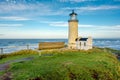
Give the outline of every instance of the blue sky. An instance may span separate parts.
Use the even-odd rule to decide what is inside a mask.
[[[86,37],[91,36],[94,38],[120,38],[120,0],[0,0],[0,39],[7,38],[67,38],[68,36],[68,19],[70,18],[69,15],[73,9],[74,9],[77,14],[78,14],[79,26],[79,36],[81,36]]]

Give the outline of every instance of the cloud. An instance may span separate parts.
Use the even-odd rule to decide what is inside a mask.
[[[120,32],[120,25],[115,25],[113,26],[99,26],[99,28],[95,29],[99,31],[110,32]]]
[[[3,36],[5,34],[0,34],[0,36]]]
[[[60,27],[68,27],[68,22],[58,22],[56,23],[52,23],[48,24],[51,26]],[[96,26],[93,25],[89,25],[79,24],[77,25],[81,28],[91,28]]]
[[[19,27],[23,26],[23,24],[0,24],[0,27]]]
[[[79,7],[67,7],[62,9],[67,10],[72,10],[73,9],[83,11],[89,11],[102,10],[107,10],[116,9],[120,9],[120,6],[107,5],[102,5],[98,6],[91,6]]]
[[[0,17],[0,19],[7,20],[20,21],[30,20],[30,19],[22,17],[12,16],[7,16],[5,17]]]
[[[15,16],[27,16],[31,17],[36,16],[41,16],[56,15],[60,15],[65,14],[63,15],[67,14],[67,11],[74,9],[78,10],[78,12],[83,11],[88,11],[103,10],[107,10],[116,9],[120,9],[120,6],[114,5],[106,5],[96,6],[92,6],[76,7],[64,7],[64,5],[59,5],[62,4],[63,3],[58,4],[58,2],[51,3],[51,2],[49,3],[36,2],[38,1],[35,2],[35,0],[32,1],[35,3],[30,2],[32,3],[26,3],[28,2],[24,3],[20,3],[18,0],[18,2],[14,4],[12,3],[7,2],[9,3],[7,3],[3,2],[5,3],[0,3],[0,14],[17,15]],[[96,0],[59,0],[58,1],[63,2],[67,2],[69,1],[74,2],[78,2],[93,1],[98,1]],[[19,20],[19,17],[18,18],[15,20]],[[25,19],[20,19],[23,20],[27,20]],[[56,5],[57,3],[58,5]],[[69,6],[68,4],[67,6]],[[63,7],[65,8],[62,8]]]
[[[78,14],[79,13],[82,11],[89,11],[104,10],[119,9],[120,9],[120,6],[114,5],[108,5],[92,6],[76,7],[67,7],[61,8],[64,6],[60,6],[60,5],[56,6],[56,1],[54,4],[53,2],[51,6],[50,2],[49,4],[43,3],[38,2],[40,3],[19,3],[15,4],[7,3],[0,3],[0,14],[4,14],[13,15],[15,16],[7,17],[3,18],[2,16],[3,19],[7,19],[7,18],[11,20],[13,19],[14,20],[29,20],[29,19],[22,17],[18,17],[21,16],[26,16],[30,17],[37,16],[41,16],[56,15],[60,15],[64,14],[64,15],[68,13],[66,12],[73,9],[78,10]],[[60,0],[61,2],[64,1],[62,2],[67,1],[81,2],[88,1],[97,1],[95,0]],[[56,7],[59,9],[56,9],[55,7]],[[58,8],[58,7],[58,6],[60,7]]]
[[[27,9],[28,6],[21,4],[16,4],[18,5],[14,4],[7,4],[3,3],[5,4],[0,4],[0,12],[4,11],[4,12],[17,11],[29,9],[28,7]],[[5,6],[6,6],[6,7],[5,8]]]
[[[58,0],[61,2],[75,2],[76,3],[81,2],[92,1],[97,1],[95,0]]]
[[[50,26],[63,27],[67,27],[68,25],[68,23],[66,22],[53,22],[49,23]]]
[[[12,11],[17,11],[30,10],[38,9],[38,5],[40,7],[46,7],[42,4],[21,4],[23,3],[15,4],[11,4],[3,3],[5,4],[0,4],[0,11],[9,11],[7,12]]]
[[[82,24],[78,24],[78,27],[82,29],[85,28],[87,29],[85,30],[91,29],[99,31],[114,31],[112,32],[116,31],[120,31],[120,25],[106,26],[96,25]],[[47,22],[50,26],[57,27],[68,27],[68,22],[64,22],[60,21],[58,22]]]
[[[93,6],[83,7],[79,8],[82,10],[103,10],[116,9],[120,9],[120,6],[116,6],[106,5],[102,5],[100,6],[96,6],[98,7]]]
[[[35,13],[39,12],[39,14],[43,13],[41,14],[46,13],[51,11],[50,6],[46,5],[42,3],[28,3],[30,4],[25,3],[27,4],[23,3],[12,4],[10,3],[0,3],[0,13],[10,13],[8,14],[13,13],[11,14],[16,13],[20,15],[22,14],[20,13],[25,14],[25,13],[28,14],[34,12]]]
[[[0,3],[0,14],[16,15],[19,16],[26,16],[30,17],[37,16],[41,16],[56,15],[60,15],[64,13],[66,13],[62,10],[58,10],[54,9],[55,5],[54,7],[55,2],[52,6],[49,2],[49,4],[42,3],[38,2],[40,3],[19,3],[15,4],[5,3]]]
[[[58,21],[60,22],[49,22],[47,23],[51,26],[58,27],[68,27],[68,22]],[[90,25],[78,24],[79,27],[84,28],[92,28],[96,26],[94,25]]]
[[[40,21],[40,23],[48,23],[46,24],[51,23],[59,23],[64,21]]]

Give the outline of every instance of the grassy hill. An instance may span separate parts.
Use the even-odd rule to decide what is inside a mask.
[[[110,51],[103,49],[98,48],[94,48],[94,49],[86,51],[72,50],[49,50],[43,51],[40,53],[30,50],[25,50],[14,53],[7,55],[1,55],[0,65],[3,64],[7,63],[9,62],[8,66],[9,67],[4,70],[0,71],[0,75],[1,79],[5,79],[7,78],[10,80],[120,80],[120,62],[116,59],[115,55],[111,54]]]

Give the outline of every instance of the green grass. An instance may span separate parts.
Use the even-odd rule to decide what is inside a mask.
[[[5,60],[7,61],[10,59],[14,59],[31,56],[33,55],[34,57],[34,59],[33,60],[20,63],[21,62],[12,63],[7,71],[7,72],[11,72],[13,80],[33,80],[37,79],[42,80],[120,80],[120,63],[113,54],[110,53],[101,49],[98,49],[97,48],[90,50],[86,51],[72,50],[51,50],[43,51],[41,52],[41,56],[38,56],[38,54],[29,54],[12,56],[8,57],[5,58],[0,61],[5,62]],[[6,71],[0,73],[1,75],[5,73]],[[18,56],[19,57],[15,58],[14,57]],[[13,57],[11,58],[9,57]]]
[[[120,50],[116,50],[111,48],[98,48],[105,51],[110,51],[108,52],[113,53],[119,55],[120,55]]]
[[[4,63],[8,61],[22,58],[27,57],[34,56],[38,56],[34,54],[38,54],[38,52],[33,50],[21,50],[21,51],[10,53],[12,54],[4,54],[0,55],[0,64]]]

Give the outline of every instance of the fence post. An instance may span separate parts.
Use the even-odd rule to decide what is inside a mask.
[[[27,51],[29,48],[29,44],[27,44]]]
[[[2,55],[3,53],[3,48],[0,48],[1,52]]]

